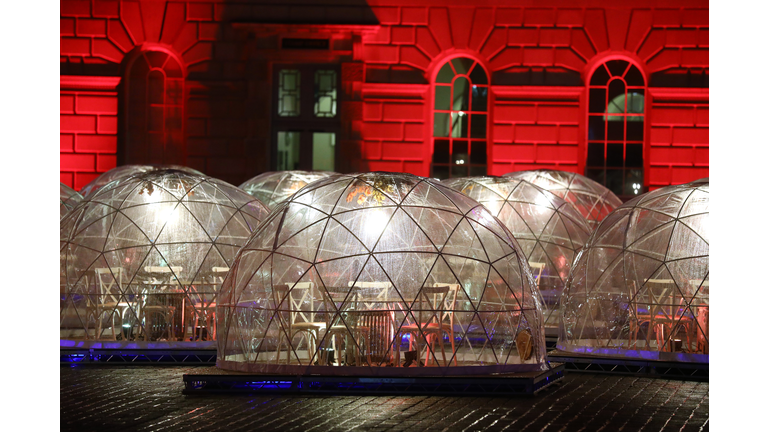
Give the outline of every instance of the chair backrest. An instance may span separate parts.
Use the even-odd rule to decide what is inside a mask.
[[[662,317],[671,318],[677,313],[678,306],[683,297],[679,293],[674,280],[670,279],[649,279],[644,282],[645,292],[648,297],[648,301],[651,305],[651,315]]]
[[[424,327],[430,324],[435,324],[442,326],[443,319],[446,309],[446,298],[450,290],[449,286],[445,285],[431,287],[427,286],[422,287],[419,294],[415,300],[412,309],[413,314],[413,307],[417,308],[416,311],[416,318],[420,326]]]
[[[314,322],[315,312],[315,308],[313,292],[314,284],[311,282],[297,282],[290,286],[289,294],[289,299],[292,311],[291,316],[292,323],[296,323],[297,319],[301,322]],[[308,310],[304,310],[303,306],[306,301],[309,308]]]
[[[453,312],[456,308],[457,295],[460,289],[460,284],[455,284],[435,283],[433,287],[447,286],[449,290],[447,295],[445,296],[443,318],[444,319],[448,318],[452,326],[454,316]]]
[[[116,303],[120,302],[122,283],[123,270],[120,266],[116,268],[95,268],[95,275],[99,285],[98,304],[109,303]]]
[[[531,269],[535,279],[536,286],[539,287],[540,283],[541,275],[546,264],[542,262],[529,262],[529,265]]]
[[[229,270],[229,267],[212,267],[210,271],[202,273],[202,280],[208,282],[199,284],[193,282],[186,287],[189,293],[192,303],[208,307],[215,306],[215,304],[219,290]],[[182,267],[171,267],[171,269],[177,269],[181,271]]]
[[[638,289],[636,281],[631,279],[627,279],[626,282],[628,290],[629,300],[629,306],[630,316],[635,316],[646,314],[645,307],[644,305],[641,309],[638,297]]]
[[[375,281],[371,282],[359,281],[349,281],[348,284],[349,287],[356,286],[363,288],[388,288],[392,287],[392,283],[388,281]]]
[[[629,319],[638,321],[641,323],[646,322],[651,319],[651,316],[656,314],[659,308],[654,302],[652,293],[647,288],[639,288],[639,285],[637,281],[629,278],[626,282],[628,289],[629,298],[628,302],[629,312]]]
[[[392,340],[392,317],[390,311],[386,310],[362,310],[354,312],[355,319],[350,321],[357,331],[359,329],[364,331],[357,332],[358,341],[363,351],[364,360],[370,358],[371,362],[370,366],[375,366],[388,358],[389,351]]]
[[[274,306],[276,310],[286,310],[290,308],[290,302],[286,302],[285,300],[288,293],[288,285],[282,284],[277,285],[272,285],[272,298]]]
[[[291,345],[291,325],[293,322],[292,318],[286,319],[286,313],[289,318],[293,315],[291,302],[289,298],[290,292],[288,285],[282,284],[272,286],[272,295],[274,306],[276,310],[275,316],[277,320],[278,332],[287,334],[288,345]]]
[[[652,295],[657,296],[666,296],[671,289],[675,287],[675,282],[671,279],[647,279],[644,284],[646,288]]]
[[[178,266],[145,266],[143,271],[150,273],[178,273],[182,271],[184,267]]]
[[[350,288],[348,292],[331,292],[325,289],[319,289],[323,300],[327,327],[330,328],[334,325],[340,324],[339,315],[350,311],[356,309],[359,296],[359,287],[355,286]],[[346,299],[348,301],[341,306],[337,306]]]
[[[522,329],[517,333],[516,338],[516,345],[520,359],[524,361],[530,358],[533,350],[534,344],[531,332],[527,329]]]
[[[699,292],[699,299],[700,303],[705,305],[709,305],[709,278],[703,280],[701,279],[691,279],[691,283],[698,288]]]
[[[359,289],[372,289],[376,291],[374,298],[379,299],[385,299],[389,297],[390,290],[393,286],[391,282],[387,281],[375,281],[371,282],[355,281],[349,281],[348,284],[349,287],[356,287]],[[365,307],[371,308],[373,307],[373,303],[367,303]]]
[[[210,275],[214,282],[217,283],[223,283],[223,280],[226,276],[229,271],[229,267],[213,267],[212,266]]]
[[[178,277],[183,270],[183,267],[179,266],[145,266],[143,270],[153,276],[155,283],[171,283],[178,282]],[[162,279],[166,278],[167,276],[167,280],[163,281]]]

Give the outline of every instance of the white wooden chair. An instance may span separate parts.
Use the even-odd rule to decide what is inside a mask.
[[[328,292],[322,288],[320,291],[325,306],[326,326],[326,332],[324,337],[330,344],[330,348],[335,354],[333,361],[329,358],[329,350],[327,349],[322,352],[319,360],[322,365],[340,365],[343,361],[348,365],[355,353],[359,363],[359,350],[351,350],[348,344],[348,337],[356,337],[358,332],[356,327],[357,321],[349,315],[354,312],[354,307],[358,302],[360,288],[354,284],[350,289],[350,293],[336,292]],[[343,302],[346,298],[347,302],[338,307],[337,304]],[[341,351],[343,345],[343,354]]]
[[[388,281],[375,281],[371,282],[355,281],[348,281],[348,287],[355,287],[361,290],[372,290],[376,291],[376,295],[373,297],[365,297],[371,302],[365,302],[364,305],[366,309],[373,309],[375,304],[376,300],[384,300],[389,298],[391,288],[393,287],[392,283]],[[362,293],[359,294],[362,298]]]
[[[205,340],[203,333],[206,329],[208,340],[216,340],[216,298],[224,279],[229,271],[229,267],[212,267],[210,274],[206,275],[209,281],[203,285],[212,287],[210,292],[199,293],[194,283],[189,287],[190,295],[190,307],[192,310],[192,339],[198,331],[198,340]],[[199,326],[202,319],[204,326]],[[185,322],[185,331],[187,326]]]
[[[278,315],[286,331],[280,328],[277,353],[277,361],[279,362],[282,340],[286,334],[289,338],[288,342],[290,349],[298,351],[301,341],[295,347],[291,346],[292,340],[297,334],[303,336],[307,343],[308,361],[312,360],[313,354],[317,352],[317,346],[320,332],[326,330],[328,324],[324,321],[315,321],[316,313],[313,282],[299,282],[292,285],[278,285],[273,288],[273,296],[276,306],[280,305]],[[286,305],[287,309],[289,320],[283,320],[282,312],[286,312]],[[291,362],[291,353],[290,350],[287,354],[287,363]],[[307,304],[308,308],[303,307]]]
[[[123,269],[119,267],[117,268],[96,268],[94,271],[98,286],[98,293],[96,297],[96,301],[91,305],[96,324],[96,330],[95,339],[100,339],[102,333],[103,319],[102,315],[108,314],[112,322],[111,329],[112,335],[112,339],[116,340],[117,333],[116,329],[121,332],[126,310],[132,307],[135,311],[136,302],[129,302],[121,290],[124,289],[123,280]],[[120,318],[120,322],[118,326],[115,321],[116,316]]]
[[[165,323],[165,332],[167,332],[168,340],[175,340],[175,335],[173,330],[176,308],[169,297],[171,296],[170,287],[182,285],[178,280],[178,276],[184,269],[179,266],[145,266],[144,271],[150,275],[150,279],[145,283],[151,286],[152,292],[146,294],[144,303],[141,308],[140,319],[144,324],[144,337],[145,341],[150,340],[152,331],[154,324],[155,317],[162,316]]]
[[[685,310],[685,301],[675,286],[675,281],[671,279],[647,279],[646,284],[647,288],[655,298],[657,313],[651,316],[656,334],[657,346],[660,351],[675,351],[674,342],[681,331],[685,331],[687,346],[691,349],[692,339],[692,329],[693,313]]]

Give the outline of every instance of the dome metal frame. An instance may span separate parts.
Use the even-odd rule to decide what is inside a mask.
[[[614,210],[598,227],[576,259],[562,299],[562,326],[557,346],[559,350],[581,354],[657,360],[707,363],[709,351],[709,242],[708,237],[709,189],[708,178],[686,184],[664,187],[637,197]]]
[[[335,175],[310,184],[272,211],[242,248],[222,286],[219,304],[218,368],[254,373],[399,376],[406,375],[457,375],[547,370],[541,305],[529,267],[511,233],[479,203],[433,180],[408,174],[366,173]]]
[[[539,187],[525,180],[511,177],[498,177],[482,176],[460,178],[445,180],[442,183],[459,191],[482,204],[508,228],[521,248],[532,270],[538,289],[542,296],[542,305],[545,316],[545,326],[552,335],[556,335],[559,324],[559,303],[574,259],[586,242],[592,231],[586,219],[573,206],[554,194]]]
[[[66,214],[70,211],[83,200],[83,196],[79,193],[65,184],[60,182],[60,220]]]
[[[216,179],[176,170],[154,170],[102,187],[60,221],[60,277],[61,281],[60,334],[62,341],[137,343],[196,341],[212,343],[215,333],[215,307],[219,287],[237,252],[260,222],[268,216],[268,209],[255,198],[232,185]]]
[[[582,175],[576,173],[563,171],[542,169],[537,170],[510,172],[502,176],[523,179],[553,193],[573,205],[587,220],[593,230],[614,209],[622,204],[622,200],[606,187]]]
[[[323,171],[311,171],[290,170],[286,171],[278,171],[262,173],[242,183],[239,188],[256,197],[269,208],[273,209],[280,203],[287,199],[303,187],[310,183],[335,174],[335,172]]]

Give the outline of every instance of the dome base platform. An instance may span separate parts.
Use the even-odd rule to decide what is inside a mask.
[[[561,380],[564,375],[564,365],[560,363],[550,363],[550,370],[479,376],[423,376],[395,377],[304,375],[257,375],[227,371],[214,368],[207,374],[183,374],[184,388],[183,393],[187,395],[228,393],[271,394],[336,395],[407,395],[460,396],[500,396],[533,395]]]
[[[563,351],[556,349],[547,353],[549,361],[562,363],[568,372],[580,372],[636,376],[709,382],[709,363],[650,360],[612,357],[600,357]]]
[[[110,341],[88,340],[72,340],[60,339],[60,364],[91,364],[136,365],[159,365],[163,364],[176,365],[180,364],[215,365],[217,352],[216,341],[158,341],[154,342],[140,341]]]
[[[130,350],[108,349],[60,349],[60,364],[82,364],[123,366],[130,365],[146,365],[150,366],[187,364],[192,365],[215,365],[216,359],[216,350]]]

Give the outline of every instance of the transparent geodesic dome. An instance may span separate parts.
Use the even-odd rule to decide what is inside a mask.
[[[218,367],[243,371],[298,374],[309,373],[386,375],[435,374],[465,374],[546,369],[542,313],[530,269],[509,231],[479,203],[437,182],[408,174],[367,173],[333,176],[312,183],[273,210],[241,250],[222,287],[219,305]]]
[[[191,168],[177,165],[136,165],[124,165],[116,167],[102,174],[83,187],[80,192],[83,197],[88,197],[105,185],[113,181],[120,181],[142,173],[164,169],[173,169],[189,173],[189,174],[204,175],[204,174]]]
[[[237,252],[268,211],[258,200],[232,185],[216,179],[175,170],[154,170],[102,188],[61,219],[60,267],[61,292],[60,337],[67,340],[174,341],[205,341],[213,338],[218,289]]]
[[[662,188],[637,197],[617,208],[600,224],[576,259],[561,303],[563,322],[558,343],[558,349],[580,353],[682,361],[708,361],[709,253],[708,237],[709,185],[706,179],[687,184]]]
[[[442,183],[461,192],[482,204],[509,229],[520,246],[523,254],[529,263],[541,294],[545,325],[555,334],[559,321],[558,309],[561,296],[575,256],[587,241],[591,231],[585,218],[568,203],[559,197],[524,180],[508,177],[494,177],[484,176],[444,180]]]
[[[504,174],[504,177],[521,178],[553,193],[572,205],[586,218],[593,231],[597,226],[611,211],[622,204],[621,200],[611,191],[604,186],[584,176],[575,173],[555,170],[533,170],[529,171],[521,171]]]
[[[77,205],[84,198],[79,193],[68,186],[60,182],[60,218],[62,217]]]
[[[291,170],[285,171],[267,172],[254,177],[241,184],[239,188],[256,197],[271,209],[273,209],[281,202],[287,199],[300,189],[308,184],[323,178],[336,174],[336,173],[328,171],[309,171]]]

